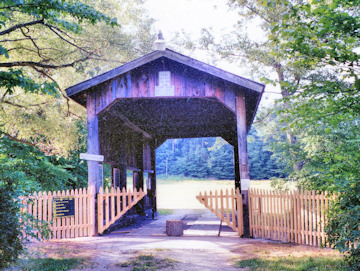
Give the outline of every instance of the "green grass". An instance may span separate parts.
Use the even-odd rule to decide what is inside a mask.
[[[15,270],[34,271],[39,271],[37,270],[46,271],[64,271],[76,268],[80,266],[84,261],[84,259],[74,258],[59,259],[49,258],[30,258],[28,259],[20,259],[16,264],[14,267]]]
[[[165,175],[157,175],[157,184],[169,184],[185,182],[209,182],[214,183],[218,182],[220,184],[227,184],[232,185],[234,184],[234,180],[222,180],[203,178],[186,177],[182,176],[177,176],[169,175],[166,179]],[[265,189],[274,190],[274,187],[272,187],[273,180],[251,180],[250,183],[251,188]],[[289,182],[285,184],[282,186],[286,187],[291,190],[296,189],[297,182]],[[277,179],[277,183],[280,183],[279,179]]]
[[[157,176],[157,182],[164,183],[180,182],[185,181],[212,181],[213,179],[204,178],[188,177],[183,176],[169,175],[168,177],[164,176],[166,175],[160,174],[158,175]],[[219,180],[222,181],[230,181],[228,180]],[[217,181],[219,181],[218,179]]]
[[[314,258],[310,257],[303,257],[299,258],[291,257],[272,257],[274,258],[263,259],[255,258],[244,260],[238,261],[233,265],[238,268],[249,268],[249,270],[254,270],[258,271],[262,270],[271,271],[279,271],[277,270],[286,271],[310,271],[314,270],[319,271],[327,271],[348,270],[348,266],[344,263],[343,259],[335,257],[318,257]]]
[[[174,213],[174,210],[172,209],[159,209],[157,210],[159,215],[170,215]]]
[[[139,271],[146,270],[153,271],[158,270],[164,268],[173,267],[177,262],[178,261],[172,259],[166,258],[158,258],[154,256],[151,254],[147,254],[145,255],[140,255],[129,261],[124,262],[119,264],[116,264],[116,266],[121,267],[131,267],[133,271]]]

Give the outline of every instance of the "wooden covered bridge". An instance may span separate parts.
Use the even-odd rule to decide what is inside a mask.
[[[71,87],[66,90],[69,97],[87,108],[88,140],[88,154],[104,155],[104,163],[111,164],[114,187],[126,188],[126,170],[133,170],[135,189],[144,189],[144,180],[147,181],[147,194],[154,212],[156,209],[156,193],[155,150],[168,139],[177,138],[210,137],[221,137],[234,146],[234,157],[235,187],[240,187],[246,204],[249,185],[249,174],[246,138],[257,110],[264,89],[264,85],[227,72],[168,49],[159,49],[126,64]],[[98,192],[101,182],[101,162],[88,160],[88,186]]]

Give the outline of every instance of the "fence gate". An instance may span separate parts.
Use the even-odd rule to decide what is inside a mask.
[[[110,191],[106,187],[104,192],[101,186],[99,192],[97,196],[97,203],[98,225],[98,233],[101,234],[113,224],[122,216],[141,200],[145,196],[145,192],[141,189],[138,191],[131,192],[131,190],[126,191],[124,187],[122,191],[118,188],[116,190],[112,187]]]
[[[243,216],[242,196],[238,188],[235,193],[232,188],[230,193],[226,189],[224,194],[222,189],[219,194],[216,189],[213,194],[211,190],[208,195],[205,191],[204,195],[200,194],[196,198],[207,208],[236,232],[240,236],[244,235]]]

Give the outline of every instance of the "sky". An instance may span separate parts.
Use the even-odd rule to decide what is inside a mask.
[[[238,19],[238,15],[236,11],[230,10],[227,4],[227,0],[146,0],[145,5],[150,17],[156,19],[155,26],[156,31],[162,30],[165,40],[170,39],[174,36],[176,32],[185,32],[189,34],[194,38],[199,37],[202,28],[211,28],[214,36],[219,38],[222,34],[231,32]],[[250,74],[237,63],[230,63],[223,61],[216,64],[217,67],[249,79],[253,79]],[[250,25],[247,27],[250,38],[256,38],[261,33],[261,29],[256,25]],[[272,102],[276,98],[280,98],[280,95],[270,93],[268,94],[264,93],[261,104],[266,105]],[[267,85],[265,91],[275,92],[280,93],[279,89]],[[199,54],[194,58],[206,62],[206,56]],[[259,82],[259,78],[254,80]]]
[[[188,33],[195,34],[195,35],[200,33],[201,28],[212,26],[216,32],[230,30],[237,20],[236,12],[229,11],[225,1],[221,0],[148,0],[144,3],[149,12],[150,16],[157,20],[156,27],[161,28],[165,36],[167,34],[169,35],[174,32],[184,30]]]

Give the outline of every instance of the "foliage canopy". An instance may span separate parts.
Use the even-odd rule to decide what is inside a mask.
[[[153,38],[150,32],[152,22],[139,6],[142,1],[100,1],[90,0],[79,1],[67,0],[5,0],[0,2],[0,174],[1,236],[2,242],[0,248],[0,266],[3,267],[17,258],[22,248],[22,231],[25,225],[19,221],[19,196],[28,194],[36,190],[55,190],[78,187],[86,185],[87,171],[84,162],[79,161],[78,154],[79,150],[85,151],[83,141],[86,131],[84,124],[84,109],[69,100],[63,91],[65,87],[117,65],[149,50]],[[133,33],[120,27],[116,21],[116,16],[120,16],[121,25],[131,26]],[[111,18],[102,11],[110,11],[108,7],[112,7]],[[108,64],[99,69],[99,62]],[[140,31],[142,34],[141,38],[135,38]]]
[[[275,9],[278,5],[287,7],[291,12],[283,16],[283,20],[272,25],[270,41],[278,46],[279,52],[271,51],[272,55],[280,53],[296,66],[307,67],[311,72],[309,79],[299,86],[290,83],[288,88],[297,89],[301,93],[287,101],[292,105],[278,112],[282,122],[286,122],[295,132],[300,144],[298,154],[302,159],[304,165],[301,171],[294,173],[292,177],[299,179],[304,187],[321,190],[326,190],[339,195],[330,209],[327,230],[330,242],[336,247],[346,253],[353,269],[357,270],[360,266],[360,199],[359,195],[360,189],[359,151],[360,143],[359,137],[360,127],[359,122],[360,118],[359,55],[360,38],[358,34],[360,24],[359,1],[317,1],[295,3],[291,1],[277,1],[264,5],[270,10]]]

